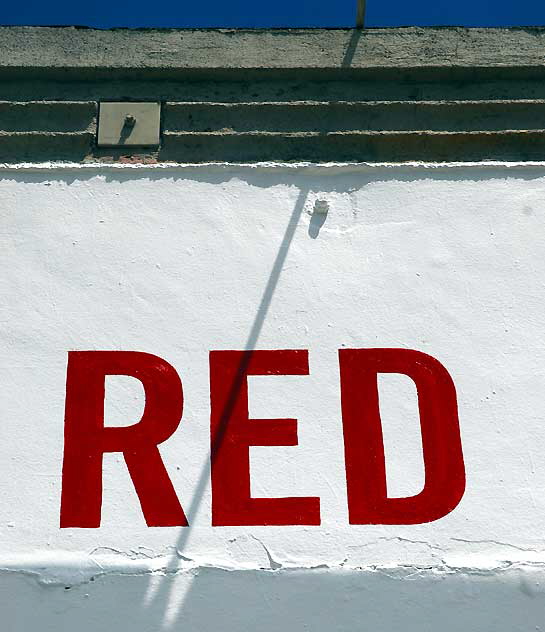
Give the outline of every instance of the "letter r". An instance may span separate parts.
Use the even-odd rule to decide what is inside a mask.
[[[179,425],[183,408],[183,394],[181,382],[174,368],[161,358],[147,353],[128,351],[71,351],[68,357],[65,414],[64,450],[60,527],[99,527],[101,520],[102,490],[102,468],[103,454],[107,452],[122,452],[124,457],[148,526],[187,526],[187,521],[162,460],[157,446],[171,436]],[[143,385],[146,399],[144,412],[139,423],[126,427],[104,427],[105,375],[128,375],[140,380]]]

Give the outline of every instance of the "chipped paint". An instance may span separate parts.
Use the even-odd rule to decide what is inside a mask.
[[[543,429],[541,417],[543,312],[545,163],[414,165],[225,165],[185,166],[23,165],[4,167],[0,181],[6,300],[1,312],[3,441],[1,445],[3,517],[0,521],[0,592],[6,596],[8,630],[101,629],[106,626],[135,631],[187,629],[323,629],[353,630],[356,620],[379,632],[396,629],[410,621],[409,629],[529,630],[543,626],[545,579]],[[344,346],[417,348],[442,360],[457,387],[467,480],[466,494],[454,512],[433,523],[417,525],[350,525],[348,521],[340,407],[337,351]],[[59,529],[59,518],[67,351],[75,349],[133,349],[157,354],[173,364],[184,384],[185,408],[180,427],[160,450],[190,524],[189,528],[147,528],[121,455],[105,456],[102,524],[99,529]],[[316,495],[321,498],[321,526],[212,527],[210,517],[208,351],[239,348],[308,348],[310,376],[251,378],[249,411],[256,417],[293,417],[298,419],[299,446],[252,449],[252,485],[255,496]],[[422,477],[413,392],[402,380],[381,384],[390,489],[401,495],[417,494]],[[124,425],[142,413],[141,391],[127,379],[107,384],[106,413],[111,424]],[[319,225],[311,223],[317,200],[330,208]]]

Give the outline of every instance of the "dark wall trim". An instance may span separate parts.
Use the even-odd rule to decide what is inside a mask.
[[[69,27],[0,27],[0,160],[4,162],[55,160],[171,160],[183,162],[218,160],[248,161],[263,160],[366,161],[510,159],[514,160],[545,160],[545,28],[482,29],[452,28],[337,29],[217,30],[98,30]],[[96,146],[97,111],[100,101],[160,101],[163,107],[161,145],[153,150],[133,148],[99,150]]]

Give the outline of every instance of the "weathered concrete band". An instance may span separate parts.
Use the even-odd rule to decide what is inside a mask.
[[[408,28],[352,30],[348,29],[269,29],[265,30],[189,29],[136,30],[114,29],[109,31],[66,27],[3,27],[0,42],[0,68],[155,69],[336,69],[345,67],[360,68],[397,68],[449,66],[458,67],[544,67],[545,28],[484,29],[480,28]]]
[[[224,30],[97,30],[76,28],[4,27],[0,31],[0,160],[4,162],[32,161],[136,158],[185,162],[283,160],[346,161],[463,160],[545,160],[545,126],[541,123],[545,109],[545,28],[487,29],[447,28],[410,28],[355,30],[332,29]],[[162,143],[156,151],[133,149],[98,150],[95,142],[99,101],[162,101]]]

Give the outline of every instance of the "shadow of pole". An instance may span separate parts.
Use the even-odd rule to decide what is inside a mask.
[[[362,34],[361,27],[356,29],[352,30],[348,44],[341,62],[341,68],[350,68]]]
[[[290,217],[254,319],[244,347],[245,352],[236,373],[236,378],[233,382],[221,415],[219,427],[210,447],[210,462],[212,462],[221,446],[231,416],[241,389],[246,379],[245,374],[263,328],[266,317],[300,219],[308,193],[307,189],[301,189]],[[175,552],[166,567],[165,572],[166,576],[163,591],[160,587],[147,607],[153,608],[166,614],[166,610],[169,606],[175,610],[183,610],[183,601],[177,608],[172,602],[172,588],[169,584],[168,576],[177,570],[180,559],[185,559],[183,552],[187,544],[195,518],[201,505],[205,490],[208,484],[210,475],[210,466],[204,466],[196,486],[192,502],[186,513],[189,525],[182,528],[180,535],[175,546]]]

